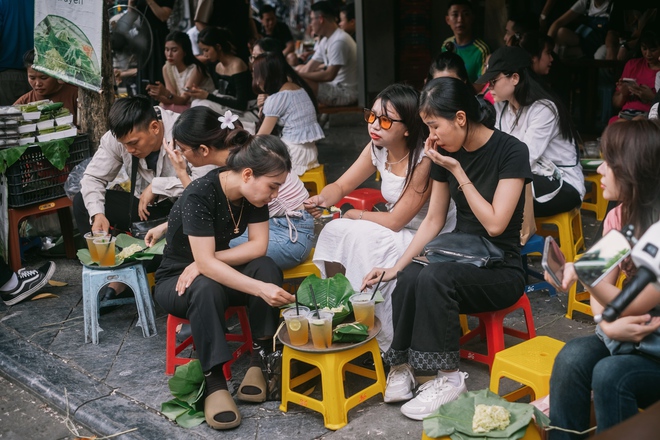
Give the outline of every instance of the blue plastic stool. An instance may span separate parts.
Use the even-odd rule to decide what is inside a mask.
[[[85,343],[90,342],[90,337],[93,344],[97,345],[99,341],[98,334],[103,331],[98,322],[100,307],[129,304],[135,302],[139,317],[137,325],[141,327],[144,337],[150,337],[157,334],[154,312],[154,306],[145,270],[142,264],[137,263],[115,268],[95,268],[84,266],[83,271],[83,296]],[[110,300],[105,300],[99,303],[99,293],[101,288],[112,282],[120,282],[125,284],[133,290],[135,297]]]
[[[534,234],[522,248],[521,252],[523,267],[527,277],[531,276],[538,279],[542,280],[544,279],[543,274],[537,272],[529,268],[527,262],[527,255],[531,253],[536,253],[543,254],[544,246],[544,237]],[[539,290],[548,289],[549,295],[552,296],[556,296],[556,290],[552,285],[545,281],[541,281],[533,284],[526,284],[525,289],[525,294]]]

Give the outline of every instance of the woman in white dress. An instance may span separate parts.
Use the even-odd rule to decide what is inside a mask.
[[[328,207],[336,203],[379,170],[382,178],[381,194],[388,202],[388,212],[375,212],[352,209],[344,213],[343,218],[332,221],[325,226],[319,237],[314,254],[314,262],[319,268],[324,278],[343,272],[356,290],[360,288],[364,276],[372,267],[395,263],[407,248],[426,213],[430,194],[429,173],[431,161],[423,155],[423,145],[428,133],[418,113],[418,92],[408,85],[394,84],[383,90],[377,97],[371,109],[365,109],[365,118],[372,141],[367,145],[352,166],[335,182],[325,187],[319,195],[312,197],[305,202],[306,207],[316,218],[322,213],[317,206]],[[377,337],[381,350],[387,351],[392,341],[391,293],[397,280],[393,280],[380,286],[385,301],[376,306],[376,313],[382,324],[382,330]],[[447,223],[442,232],[451,231],[455,225],[455,211],[452,206]]]

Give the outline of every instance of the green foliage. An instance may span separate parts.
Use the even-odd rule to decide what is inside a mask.
[[[107,266],[110,267],[115,267],[127,262],[142,260],[149,260],[153,259],[155,255],[162,255],[164,247],[167,244],[165,239],[161,240],[155,245],[149,248],[144,244],[144,240],[135,238],[127,235],[128,234],[118,234],[115,244],[116,248],[116,256],[120,251],[120,250],[133,244],[137,244],[144,248],[142,251],[133,254],[127,258],[123,259],[116,257],[114,266]],[[99,264],[92,261],[91,256],[88,249],[79,249],[77,252],[78,259],[86,266],[96,266]]]
[[[161,406],[161,411],[165,416],[174,421],[179,425],[186,428],[194,427],[204,422],[204,398],[205,384],[203,372],[199,360],[194,360],[176,368],[174,376],[169,380],[168,385],[174,399],[163,403]]]
[[[25,145],[23,146],[13,147],[4,149],[0,149],[0,174],[4,174],[9,167],[15,163],[26,150],[29,146]]]
[[[41,149],[43,154],[54,167],[61,171],[64,167],[69,157],[69,149],[74,141],[73,136],[68,138],[59,139],[51,141],[37,143]]]
[[[315,307],[309,287],[313,288],[315,297],[318,303],[319,308],[327,307],[331,309],[343,306],[343,312],[335,312],[333,323],[335,325],[343,321],[351,312],[349,298],[355,293],[348,279],[342,274],[336,274],[335,276],[325,279],[321,279],[314,275],[308,276],[301,284],[298,290],[298,302],[314,311]]]

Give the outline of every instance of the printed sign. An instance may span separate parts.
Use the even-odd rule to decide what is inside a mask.
[[[34,36],[35,54],[34,69],[42,72],[71,84],[95,91],[101,91],[101,64],[103,1],[95,0],[35,0],[35,29]]]

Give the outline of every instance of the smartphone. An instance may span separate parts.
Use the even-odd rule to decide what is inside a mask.
[[[603,278],[619,265],[620,262],[630,254],[631,250],[630,244],[625,236],[620,232],[616,230],[611,230],[596,243],[574,263],[578,278],[583,284],[592,287],[596,286]]]
[[[192,89],[187,87],[183,87],[182,90],[186,92],[188,92],[192,90]]]
[[[563,273],[566,261],[564,255],[555,240],[549,235],[545,240],[544,249],[541,263],[543,268],[550,276],[558,287],[561,289],[563,277]]]
[[[624,83],[625,83],[633,85],[637,85],[637,83],[636,79],[632,78],[623,78],[620,80]]]
[[[416,263],[420,264],[424,266],[428,265],[430,263],[427,257],[425,256],[417,256],[412,258],[412,261]]]

